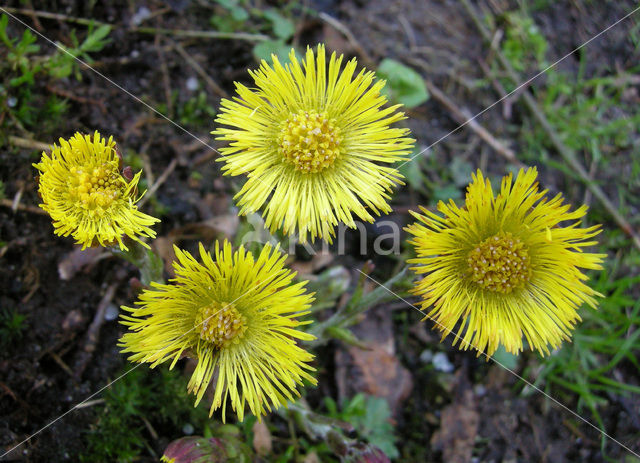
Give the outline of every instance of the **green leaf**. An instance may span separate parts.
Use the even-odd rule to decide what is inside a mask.
[[[265,60],[270,64],[272,61],[271,56],[272,54],[276,55],[281,63],[283,64],[289,61],[288,57],[292,47],[284,43],[284,41],[278,40],[269,40],[260,42],[255,45],[253,51],[254,56],[258,61]]]
[[[397,167],[399,172],[404,176],[411,188],[419,191],[424,190],[424,186],[423,177],[420,166],[420,157],[408,161],[404,161]],[[416,147],[410,157],[412,158],[419,153]]]
[[[455,157],[449,165],[449,169],[451,173],[453,181],[456,187],[461,188],[467,185],[471,180],[471,176],[474,171],[473,166],[467,161],[463,160],[459,157]]]
[[[380,64],[376,73],[380,79],[384,79],[388,82],[383,91],[392,101],[403,104],[409,108],[416,107],[428,100],[429,96],[423,78],[414,70],[393,59],[385,58]]]
[[[289,19],[282,16],[277,10],[271,9],[264,12],[264,16],[272,23],[272,28],[275,35],[283,40],[286,40],[293,36],[295,32],[295,26],[293,22]]]
[[[81,51],[85,53],[92,52],[97,52],[103,49],[110,41],[107,37],[111,30],[111,26],[106,24],[100,26],[94,30],[89,29],[89,33],[83,43],[79,47]]]
[[[248,12],[243,8],[239,6],[238,6],[231,8],[231,16],[234,20],[239,22],[243,22],[249,19],[250,16]]]
[[[514,370],[518,365],[518,357],[511,353],[507,352],[503,345],[499,345],[498,349],[495,351],[491,357],[498,363],[510,370]]]
[[[3,13],[0,17],[0,40],[8,47],[6,48],[12,49],[13,47],[13,42],[8,36],[6,32],[6,28],[8,24],[8,18],[9,17],[4,14]]]

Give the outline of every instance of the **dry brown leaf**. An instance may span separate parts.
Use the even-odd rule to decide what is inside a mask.
[[[471,461],[472,452],[478,431],[479,419],[479,415],[475,406],[473,393],[471,389],[466,389],[458,400],[444,408],[441,414],[441,423],[440,430],[433,434],[431,444],[434,448],[443,451],[443,460],[452,463],[466,463]]]
[[[350,397],[359,392],[363,392],[387,399],[393,416],[397,416],[400,411],[402,402],[410,395],[413,384],[411,375],[407,369],[402,366],[395,354],[392,326],[389,310],[382,309],[366,312],[366,319],[352,329],[354,333],[367,347],[367,351],[353,346],[336,351],[336,379],[340,398]]]
[[[270,432],[267,426],[264,421],[256,421],[252,428],[253,434],[254,432],[253,445],[254,449],[258,455],[262,456],[266,456],[272,452],[272,437]]]

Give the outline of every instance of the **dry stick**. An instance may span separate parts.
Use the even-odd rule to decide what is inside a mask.
[[[159,65],[162,77],[166,103],[167,103],[167,112],[169,117],[173,118],[174,116],[172,99],[170,83],[169,73],[168,69],[162,48],[159,46],[160,42],[160,35],[155,35],[154,47],[157,53],[159,61]]]
[[[50,149],[50,145],[42,142],[25,138],[9,135],[8,139],[10,144],[18,147],[36,150],[41,151],[47,151]]]
[[[176,167],[178,162],[177,158],[174,158],[165,170],[151,187],[147,191],[145,195],[138,204],[138,207],[142,207],[147,202],[149,198],[153,196],[158,189],[167,179]]]
[[[261,34],[237,33],[232,33],[213,31],[201,31],[147,27],[132,27],[122,27],[128,31],[153,35],[157,34],[168,35],[179,37],[188,37],[210,39],[224,39],[243,40],[253,42],[269,40],[268,36]],[[91,25],[107,25],[111,27],[120,27],[116,24],[111,24],[96,20],[70,16],[62,14],[36,10],[20,8],[2,7],[5,11],[15,14],[19,14],[57,20],[90,26]]]
[[[362,59],[367,67],[373,68],[375,64],[372,58],[356,39],[347,26],[335,18],[321,11],[318,15],[319,18],[343,34]]]
[[[93,321],[90,325],[85,338],[85,342],[82,350],[79,354],[77,361],[75,363],[75,378],[79,380],[87,366],[96,348],[99,339],[100,329],[104,321],[104,315],[114,296],[119,283],[117,282],[111,284],[107,289],[97,308]]]
[[[486,129],[476,121],[468,111],[460,108],[439,89],[434,83],[427,79],[424,79],[425,85],[432,96],[448,110],[452,113],[454,119],[461,124],[469,120],[466,126],[474,132],[500,155],[510,162],[519,167],[526,167],[523,163],[518,160],[514,152],[497,139]],[[420,59],[409,58],[408,60],[421,67],[425,67],[427,63]]]
[[[618,225],[631,239],[634,246],[640,250],[640,238],[634,231],[632,227],[608,198],[604,192],[589,175],[585,168],[575,155],[574,151],[564,144],[555,130],[548,121],[545,115],[529,92],[524,92],[522,96],[526,105],[532,113],[534,117],[546,132],[551,142],[564,160],[579,177],[580,179],[611,216]],[[467,0],[462,0],[463,5],[486,42],[491,43],[491,37],[474,9]],[[493,50],[496,56],[512,81],[517,84],[520,80],[510,63],[498,48],[494,45]]]
[[[189,55],[182,45],[176,42],[172,42],[172,44],[175,49],[182,57],[195,71],[205,82],[210,89],[215,93],[223,97],[228,98],[229,96],[227,92],[223,89],[213,80],[196,60]]]
[[[0,199],[0,206],[11,208],[15,213],[15,209],[36,214],[44,215],[48,215],[48,213],[42,209],[38,207],[30,205],[20,204],[14,205],[13,201],[8,199]]]

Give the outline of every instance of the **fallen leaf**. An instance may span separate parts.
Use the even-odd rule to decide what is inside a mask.
[[[270,432],[267,426],[264,421],[256,421],[252,428],[253,434],[254,432],[253,445],[254,449],[258,455],[262,456],[266,456],[272,452],[272,437]]]
[[[393,335],[390,312],[383,308],[379,310],[367,311],[365,320],[352,329],[353,333],[366,346],[366,350],[352,346],[336,351],[336,378],[340,399],[350,397],[359,392],[385,398],[388,402],[393,416],[397,416],[402,408],[401,404],[410,394],[413,386],[412,377],[408,370],[402,366],[395,354]]]
[[[440,430],[433,434],[431,441],[432,448],[443,451],[443,461],[454,463],[466,463],[471,461],[472,453],[477,435],[479,422],[480,418],[475,406],[473,391],[467,388],[462,394],[455,397],[457,400],[443,409],[441,415],[441,421]]]

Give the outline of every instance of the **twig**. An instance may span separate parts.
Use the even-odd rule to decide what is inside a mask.
[[[70,367],[65,363],[59,355],[54,352],[49,352],[48,354],[69,376],[74,377],[74,374]]]
[[[156,50],[159,60],[159,64],[162,77],[163,84],[168,115],[169,118],[173,118],[174,116],[170,82],[169,73],[165,58],[164,53],[160,44],[160,35],[155,35],[154,47]]]
[[[139,153],[143,163],[143,167],[148,185],[154,185],[155,179],[152,168],[150,158],[147,152],[150,145],[152,141],[147,141],[141,148]]]
[[[102,114],[107,114],[107,110],[102,100],[97,100],[89,98],[83,97],[77,95],[72,92],[61,89],[56,87],[52,85],[46,85],[46,89],[53,93],[61,96],[68,99],[75,101],[84,105],[94,105],[99,107]]]
[[[145,195],[138,204],[139,207],[142,207],[155,193],[158,189],[167,179],[176,167],[178,162],[178,158],[173,158],[171,162],[167,167],[164,172],[160,175],[156,181],[147,191]]]
[[[409,44],[409,51],[413,52],[416,50],[417,44],[416,38],[415,34],[411,25],[407,19],[403,14],[398,15],[398,20],[404,30],[408,40]]]
[[[318,15],[319,18],[343,34],[352,46],[360,56],[366,67],[371,68],[375,65],[374,61],[361,44],[357,40],[346,25],[329,15],[321,11]]]
[[[170,29],[147,27],[134,27],[136,26],[125,27],[91,19],[70,16],[62,14],[29,9],[8,7],[5,6],[0,9],[13,14],[20,14],[86,25],[107,25],[111,27],[120,27],[130,32],[134,32],[153,35],[157,34],[168,35],[179,37],[190,37],[208,39],[222,39],[243,40],[253,42],[265,41],[271,39],[267,36],[262,34],[236,33],[225,32]]]
[[[20,137],[9,135],[8,139],[10,144],[18,147],[37,150],[40,151],[48,151],[51,146],[43,142],[38,141]]]
[[[271,39],[267,36],[262,34],[236,33],[232,33],[213,31],[184,30],[178,29],[171,29],[147,27],[133,27],[128,29],[128,31],[149,34],[158,34],[169,35],[177,37],[185,37],[209,39],[224,39],[243,40],[253,42],[265,41]]]
[[[75,365],[75,378],[79,380],[91,359],[92,355],[96,348],[99,339],[100,329],[104,321],[104,315],[115,294],[119,282],[115,282],[108,287],[103,297],[99,303],[93,320],[89,327],[85,338],[85,342],[82,350],[78,355]]]
[[[433,97],[450,111],[454,117],[460,124],[470,120],[468,127],[490,146],[500,155],[510,162],[519,167],[524,167],[524,164],[518,160],[514,152],[493,136],[490,132],[477,122],[467,110],[460,108],[451,100],[433,83],[429,80],[425,78],[425,83],[428,90]]]
[[[622,215],[600,187],[591,177],[576,155],[574,151],[564,144],[555,130],[548,121],[545,115],[529,92],[524,92],[522,96],[526,105],[547,134],[551,142],[564,160],[596,198],[619,226],[631,239],[634,246],[640,250],[640,238],[629,223]],[[466,0],[462,0],[463,5],[486,42],[490,42],[491,38],[482,21],[478,16],[473,6]],[[499,49],[494,47],[494,53],[512,81],[517,85],[520,81],[519,77],[509,62]]]
[[[460,108],[449,98],[432,82],[428,79],[425,79],[425,85],[432,96],[440,103],[451,112],[455,120],[460,124],[467,122],[467,127],[475,133],[498,153],[508,161],[519,167],[524,167],[524,164],[519,161],[513,151],[498,140],[486,129],[476,121],[468,111]],[[421,67],[426,63],[421,59],[409,58],[409,60]]]
[[[75,406],[76,409],[85,408],[100,404],[105,402],[105,399],[101,398],[99,399],[92,400],[84,402],[83,402]]]
[[[43,215],[48,215],[48,213],[42,209],[38,207],[29,205],[22,204],[18,204],[16,209],[19,210],[36,214]],[[13,201],[8,199],[0,199],[0,206],[10,208],[15,211]]]
[[[215,82],[195,59],[190,56],[181,44],[173,41],[173,45],[175,49],[182,57],[194,70],[205,82],[211,91],[223,97],[228,98],[228,93]]]

